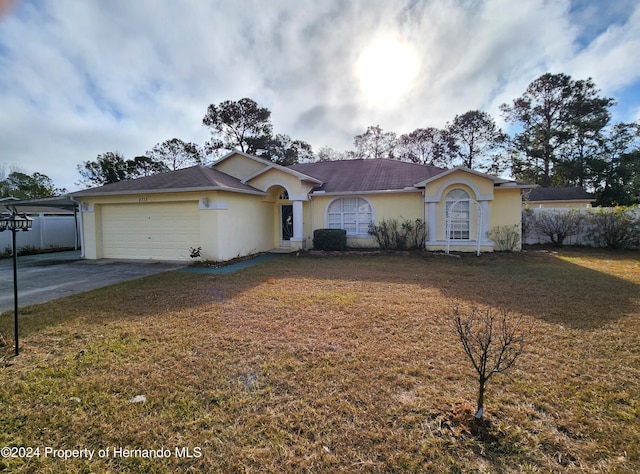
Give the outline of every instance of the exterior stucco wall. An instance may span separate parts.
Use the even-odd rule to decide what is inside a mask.
[[[493,251],[494,243],[487,237],[493,217],[496,213],[496,202],[502,199],[494,194],[494,182],[489,178],[461,170],[457,170],[427,183],[425,190],[425,213],[429,234],[426,246],[428,250],[445,250],[448,243],[451,250],[460,251],[476,251],[480,243],[480,251],[485,252]],[[468,240],[451,240],[447,242],[446,227],[446,198],[448,193],[455,189],[461,189],[467,192],[470,198],[478,203],[469,202],[470,218]],[[504,205],[513,207],[513,203]]]
[[[335,199],[357,197],[367,200],[372,206],[372,221],[377,224],[382,220],[391,218],[412,220],[424,218],[422,211],[422,192],[399,192],[397,193],[386,193],[347,195],[314,195],[309,205],[311,217],[310,224],[305,226],[305,234],[310,247],[312,243],[314,230],[328,227],[327,214],[328,207]],[[374,239],[365,232],[360,234],[347,236],[348,245],[352,247],[376,247],[377,245]]]
[[[226,204],[219,209],[200,211],[206,220],[210,221],[211,226],[205,226],[210,234],[215,250],[208,256],[202,256],[213,260],[226,260],[240,256],[266,251],[276,247],[273,237],[274,233],[273,203],[265,202],[262,197],[220,192],[217,201]],[[208,234],[203,236],[203,240],[209,237]],[[208,213],[214,213],[210,217]]]
[[[521,250],[522,246],[522,208],[521,189],[498,188],[495,193],[496,199],[494,202],[494,208],[492,214],[490,229],[501,226],[506,226],[510,227],[515,226],[521,238],[517,246],[516,250]]]
[[[512,225],[520,225],[522,212],[520,189],[497,188],[495,192],[495,197],[493,211],[491,214],[490,228],[499,226]]]
[[[90,204],[85,204],[81,207],[82,219],[82,252],[85,258],[90,259],[97,259],[102,257],[98,250],[98,239],[101,233],[99,225],[100,221],[100,208],[96,209],[97,208]]]

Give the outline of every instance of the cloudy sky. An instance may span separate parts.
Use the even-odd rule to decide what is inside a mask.
[[[352,149],[353,137],[376,123],[386,131],[405,133],[420,127],[441,126],[467,110],[480,109],[491,113],[502,126],[498,106],[521,95],[529,83],[545,72],[566,73],[577,79],[592,78],[604,95],[617,99],[614,115],[616,122],[640,119],[640,4],[635,0],[113,0],[0,0],[0,162],[28,173],[41,172],[51,177],[57,187],[77,190],[77,165],[107,151],[118,151],[130,159],[151,149],[155,144],[174,137],[203,144],[210,134],[200,123],[209,104],[249,97],[271,110],[274,130],[308,142],[316,149],[326,145],[339,150]]]

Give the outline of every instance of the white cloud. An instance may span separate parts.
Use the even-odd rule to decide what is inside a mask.
[[[632,59],[638,49],[640,10],[625,0],[608,9],[610,25],[597,24],[597,0],[565,0],[405,1],[378,0],[303,2],[291,0],[215,2],[196,0],[114,0],[107,2],[50,1],[34,3],[22,0],[0,24],[0,162],[16,163],[29,173],[40,171],[50,176],[56,185],[71,188],[79,177],[75,166],[104,152],[117,150],[129,157],[140,155],[157,143],[173,137],[203,143],[209,135],[200,122],[209,104],[249,97],[271,110],[275,131],[309,141],[316,149],[328,145],[342,150],[351,146],[354,135],[375,124],[401,134],[423,126],[439,126],[470,109],[485,109],[499,120],[498,105],[521,95],[529,83],[544,72],[565,72],[577,78],[591,77],[608,95],[640,81]],[[355,72],[356,59],[374,39],[388,33],[413,44],[419,56],[419,72],[410,94],[381,108],[362,97]]]
[[[595,83],[607,93],[613,93],[622,88],[636,82],[640,79],[640,72],[636,59],[640,50],[640,5],[636,5],[632,13],[625,22],[611,25],[570,61],[565,66],[575,77],[583,78],[592,77]]]

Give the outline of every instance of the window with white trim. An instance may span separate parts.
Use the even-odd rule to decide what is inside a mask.
[[[367,234],[369,225],[372,221],[372,209],[370,203],[362,198],[353,197],[355,198],[340,198],[332,201],[328,208],[327,217],[327,228],[343,229],[346,230],[348,235]]]
[[[446,212],[446,220],[445,225],[449,232],[449,238],[452,240],[469,240],[470,230],[470,208],[469,195],[465,190],[456,188],[450,191],[445,198]]]

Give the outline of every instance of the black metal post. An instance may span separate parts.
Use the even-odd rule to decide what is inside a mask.
[[[15,350],[15,356],[19,356],[19,332],[18,309],[18,295],[17,272],[17,259],[16,236],[16,231],[14,228],[12,231],[12,242],[13,264],[14,295],[14,328]]]
[[[19,356],[19,313],[18,294],[17,271],[17,257],[16,232],[19,230],[27,231],[31,229],[32,225],[32,220],[24,213],[18,213],[14,207],[7,216],[4,212],[0,217],[0,233],[8,229],[12,232],[13,273],[14,293],[14,328],[15,350],[15,356]]]

